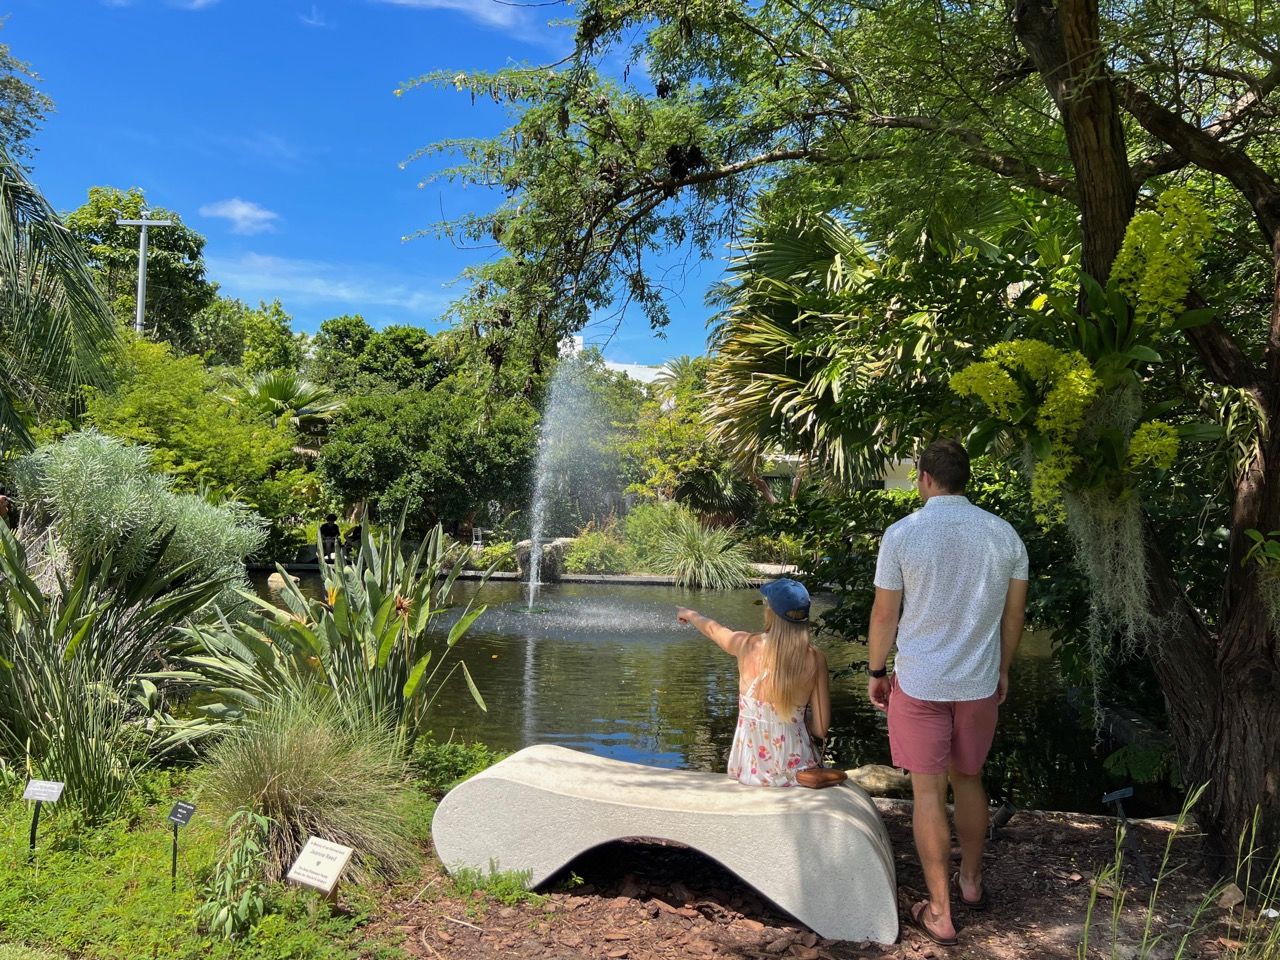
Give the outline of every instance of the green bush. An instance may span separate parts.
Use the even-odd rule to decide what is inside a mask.
[[[419,787],[428,793],[438,797],[457,783],[472,776],[502,759],[504,754],[493,751],[482,743],[440,742],[425,737],[420,739],[415,746],[410,761],[412,774]]]
[[[244,560],[262,546],[266,538],[263,522],[256,514],[231,501],[216,506],[198,495],[173,492],[171,479],[152,470],[152,451],[144,446],[133,446],[90,430],[76,433],[17,460],[12,469],[24,511],[26,538],[41,545],[44,562],[57,569],[69,566],[72,572],[111,555],[117,576],[127,580],[148,577],[157,570],[168,575],[187,565],[198,578],[224,581],[229,586],[219,599],[233,607],[242,603],[230,586],[246,586]],[[35,538],[36,531],[51,529],[52,538]]]
[[[633,557],[633,569],[644,572],[657,572],[663,547],[671,538],[674,527],[683,519],[692,519],[694,515],[687,507],[668,501],[653,501],[640,504],[630,510],[622,524],[624,537]]]
[[[468,566],[473,569],[486,571],[490,569],[503,572],[516,572],[518,568],[516,558],[515,543],[511,541],[493,541],[477,551],[471,550]]]
[[[680,586],[708,589],[732,589],[745,586],[756,571],[733,530],[707,528],[692,516],[680,516],[675,521],[668,539],[658,553],[657,572],[672,575]]]
[[[417,832],[412,809],[419,796],[408,782],[402,742],[395,733],[366,713],[344,711],[334,697],[316,689],[288,693],[271,701],[211,747],[201,779],[206,799],[216,809],[229,812],[247,808],[270,819],[263,854],[267,879],[280,880],[311,834],[355,848],[352,876],[365,879],[373,873],[392,877],[417,860]]]
[[[270,820],[248,809],[240,809],[229,818],[227,847],[203,892],[204,900],[196,911],[197,924],[211,934],[228,940],[245,935],[263,918],[266,909],[261,870],[261,863],[271,825]]]
[[[0,524],[0,753],[10,761],[67,784],[62,809],[71,808],[91,823],[118,817],[133,775],[155,760],[152,738],[138,721],[162,708],[162,691],[140,675],[157,665],[178,623],[208,605],[221,588],[217,582],[188,583],[167,579],[154,570],[149,577],[122,578],[110,556],[84,565],[73,579],[59,578],[47,597],[30,574],[28,554],[4,525]]]
[[[278,597],[285,610],[262,598],[253,598],[264,615],[187,630],[190,647],[179,659],[182,668],[159,675],[217,694],[218,701],[201,705],[202,718],[175,725],[173,737],[196,738],[215,731],[218,722],[261,707],[288,690],[316,686],[326,689],[348,715],[362,714],[404,739],[409,747],[423,727],[436,690],[459,670],[479,707],[485,704],[464,662],[449,655],[485,607],[467,607],[446,635],[431,629],[437,617],[449,607],[452,588],[462,569],[457,546],[449,547],[439,527],[414,553],[405,553],[401,525],[391,529],[366,528],[359,551],[348,560],[340,551],[333,565],[321,565],[325,591],[317,597],[307,597],[289,577]]]
[[[627,572],[631,566],[631,555],[626,543],[618,536],[615,525],[611,524],[599,530],[590,525],[579,534],[569,546],[565,554],[564,565],[567,572],[577,574],[618,574]]]

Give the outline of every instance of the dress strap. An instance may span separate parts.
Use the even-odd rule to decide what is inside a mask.
[[[749,698],[753,696],[757,685],[768,673],[768,669],[755,677],[744,695]]]

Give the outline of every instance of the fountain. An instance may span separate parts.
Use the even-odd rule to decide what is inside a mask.
[[[606,376],[598,352],[562,357],[551,380],[541,423],[531,509],[531,532],[527,565],[528,577],[527,607],[532,609],[541,583],[549,549],[559,559],[570,541],[561,534],[573,533],[585,521],[616,510],[619,503],[617,455],[607,443],[613,426],[603,414],[600,389]]]

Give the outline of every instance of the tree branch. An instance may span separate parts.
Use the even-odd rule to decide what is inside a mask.
[[[1172,148],[1189,162],[1227,178],[1239,189],[1251,206],[1256,219],[1270,246],[1274,244],[1280,229],[1280,185],[1261,167],[1242,151],[1224,143],[1186,121],[1156,101],[1129,79],[1120,77],[1117,81],[1126,110],[1150,133]]]
[[[965,128],[950,126],[933,117],[923,116],[873,116],[866,119],[868,126],[890,129],[912,129],[937,133],[954,138],[962,144],[970,161],[1000,175],[1073,202],[1078,200],[1075,184],[1071,180],[1044,170],[1018,158],[998,152],[989,146],[976,131]]]

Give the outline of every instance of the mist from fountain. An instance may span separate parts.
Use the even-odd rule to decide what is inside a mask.
[[[605,509],[617,495],[617,469],[607,443],[611,427],[593,388],[593,363],[589,357],[575,356],[561,359],[551,380],[541,422],[531,507],[531,523],[527,607],[532,611],[541,581],[544,546],[558,536],[575,532],[570,526]]]

